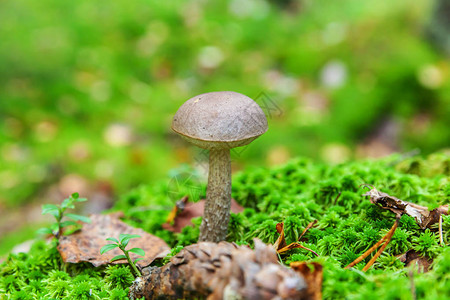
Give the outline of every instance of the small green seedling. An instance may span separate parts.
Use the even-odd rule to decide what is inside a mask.
[[[145,251],[140,248],[134,248],[127,250],[125,249],[129,242],[133,238],[139,238],[140,236],[136,234],[119,234],[119,241],[115,238],[108,238],[105,240],[113,242],[112,244],[107,244],[101,248],[100,253],[103,254],[118,247],[125,255],[118,255],[112,258],[111,261],[112,262],[117,260],[126,259],[132,268],[136,275],[138,277],[142,276],[141,272],[136,268],[136,262],[144,258],[138,258],[132,261],[130,257],[129,252],[131,252],[141,256],[145,256]]]
[[[79,198],[79,193],[74,193],[68,198],[64,199],[61,205],[49,204],[44,204],[42,207],[42,215],[49,214],[53,215],[57,222],[53,224],[48,228],[42,228],[37,231],[40,234],[50,234],[54,235],[57,239],[61,236],[63,228],[69,226],[75,226],[76,230],[79,224],[74,221],[81,221],[86,223],[90,223],[91,221],[88,217],[69,213],[65,213],[66,210],[75,208],[75,203],[87,201],[87,198]],[[62,221],[63,217],[71,219],[72,220]]]

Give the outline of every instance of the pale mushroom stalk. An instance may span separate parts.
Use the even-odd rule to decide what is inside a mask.
[[[267,131],[267,119],[258,104],[248,97],[238,93],[225,91],[202,94],[188,100],[179,108],[173,119],[172,129],[191,143],[201,148],[210,150],[207,196],[200,232],[199,241],[217,242],[225,240],[230,217],[231,195],[231,172],[230,149],[247,145],[262,134]]]
[[[212,241],[217,242],[225,240],[230,217],[231,195],[231,170],[230,149],[211,149],[209,153],[209,169],[207,195],[207,199],[204,210],[204,217],[201,225],[199,241]]]

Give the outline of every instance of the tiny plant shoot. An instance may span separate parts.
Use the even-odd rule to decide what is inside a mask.
[[[131,252],[141,256],[145,256],[145,251],[140,248],[134,248],[127,250],[125,249],[132,238],[138,238],[141,236],[134,234],[119,234],[119,241],[115,238],[108,238],[105,240],[113,242],[112,244],[107,244],[101,248],[100,253],[103,254],[118,247],[125,255],[118,255],[112,258],[111,261],[112,262],[117,260],[126,259],[134,271],[136,276],[138,277],[142,276],[141,272],[136,268],[136,262],[144,258],[138,258],[132,261],[130,257],[129,252]]]
[[[86,223],[90,223],[91,221],[88,217],[64,212],[68,209],[75,209],[75,203],[87,201],[87,198],[79,198],[79,193],[74,193],[68,198],[64,199],[61,205],[49,204],[44,204],[42,207],[42,215],[48,214],[53,215],[56,221],[55,223],[48,228],[42,228],[37,231],[40,234],[50,234],[54,235],[57,239],[61,236],[63,228],[69,226],[76,226],[80,225],[74,221],[81,221]],[[61,221],[65,217],[72,220]]]

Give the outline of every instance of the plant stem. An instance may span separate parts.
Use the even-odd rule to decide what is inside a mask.
[[[60,235],[61,235],[62,228],[61,226],[61,222],[63,215],[64,212],[63,211],[60,207],[58,210],[59,210],[59,217],[57,218],[58,230],[55,236],[59,240]]]
[[[126,257],[128,262],[134,271],[136,275],[136,277],[141,277],[142,275],[140,271],[138,270],[136,266],[132,261],[129,255],[128,251],[124,250],[126,249],[121,248],[121,249],[124,253]]]

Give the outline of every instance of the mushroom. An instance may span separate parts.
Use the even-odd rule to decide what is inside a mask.
[[[196,96],[186,101],[178,110],[173,118],[172,129],[188,141],[196,146],[209,150],[209,171],[206,202],[200,232],[199,241],[217,242],[225,240],[230,216],[231,194],[231,172],[230,149],[246,145],[267,131],[267,120],[264,113],[257,103],[248,97],[239,93],[228,91],[207,93]]]

